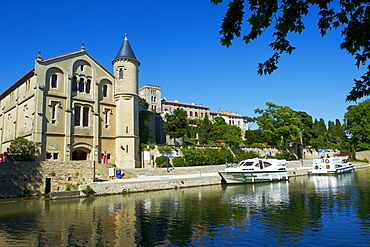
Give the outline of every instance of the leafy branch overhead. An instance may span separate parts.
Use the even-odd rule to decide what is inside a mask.
[[[229,47],[235,37],[241,37],[243,41],[247,44],[261,36],[270,26],[273,26],[273,36],[275,40],[269,44],[274,52],[271,57],[264,62],[258,64],[258,74],[263,75],[270,74],[277,69],[280,57],[284,53],[292,53],[295,48],[286,37],[291,33],[301,33],[305,28],[302,18],[308,14],[313,6],[319,9],[318,15],[319,17],[317,25],[322,36],[326,35],[327,31],[341,27],[343,40],[340,44],[340,48],[346,50],[355,58],[357,67],[363,66],[367,69],[364,74],[360,79],[354,79],[354,86],[346,99],[348,101],[355,101],[370,94],[370,6],[368,0],[342,0],[338,1],[328,0],[285,0],[281,1],[275,0],[233,0],[228,2],[228,9],[223,20],[220,33],[222,36],[221,41],[222,45]],[[250,26],[249,32],[245,35],[241,35],[242,29],[244,19]],[[224,0],[209,0],[216,5]],[[246,13],[251,14],[246,17]]]

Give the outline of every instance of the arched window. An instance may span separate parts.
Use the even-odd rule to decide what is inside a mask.
[[[103,97],[107,97],[108,95],[108,85],[105,84],[102,88],[102,93]]]
[[[191,110],[190,112],[190,116],[193,116],[193,112]]]
[[[198,112],[195,112],[195,117],[198,118]]]
[[[51,78],[51,88],[57,88],[57,78],[58,80],[57,74],[53,74]]]

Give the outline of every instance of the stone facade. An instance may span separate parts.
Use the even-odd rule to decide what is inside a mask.
[[[139,96],[147,101],[149,105],[148,109],[154,112],[160,112],[161,110],[161,87],[157,86],[149,85],[145,85],[139,88]]]
[[[53,192],[69,190],[77,190],[79,185],[93,182],[96,177],[102,180],[108,180],[109,178],[108,168],[118,169],[109,165],[105,165],[92,161],[66,161],[62,162],[44,161],[42,162],[6,162],[0,163],[0,179],[1,183],[0,190],[0,197],[19,196],[23,194],[37,195],[46,194]]]
[[[17,137],[23,137],[39,144],[41,153],[38,160],[62,161],[77,160],[88,160],[98,162],[102,161],[102,153],[107,153],[109,163],[121,168],[134,168],[140,166],[139,149],[138,103],[138,68],[140,64],[137,60],[126,37],[116,57],[113,61],[113,75],[85,51],[84,45],[77,51],[49,58],[43,59],[40,52],[36,60],[34,68],[3,93],[0,97],[0,152],[4,153],[12,141]]]
[[[222,117],[225,121],[226,123],[230,125],[234,125],[239,127],[244,131],[249,129],[247,119],[246,121],[243,117],[236,113],[218,110],[215,112],[211,112],[210,115],[212,116],[209,118],[213,120],[216,117]]]

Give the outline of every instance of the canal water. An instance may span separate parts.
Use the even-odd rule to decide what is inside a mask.
[[[235,245],[260,246],[370,246],[370,168],[356,170],[354,173],[335,176],[312,176],[292,177],[291,181],[250,185],[222,185],[119,195],[76,199],[50,200],[36,199],[5,199],[0,201],[0,246],[231,246]]]

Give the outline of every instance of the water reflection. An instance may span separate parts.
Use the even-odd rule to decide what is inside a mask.
[[[111,196],[51,201],[47,200],[16,200],[0,200],[0,246],[178,246],[227,246],[236,244],[285,246],[290,245],[296,246],[331,245],[339,242],[350,245],[357,244],[370,244],[368,240],[370,223],[370,185],[368,181],[370,169],[364,169],[351,174],[342,174],[338,176],[316,176],[291,178],[290,182],[224,186],[212,186]]]

